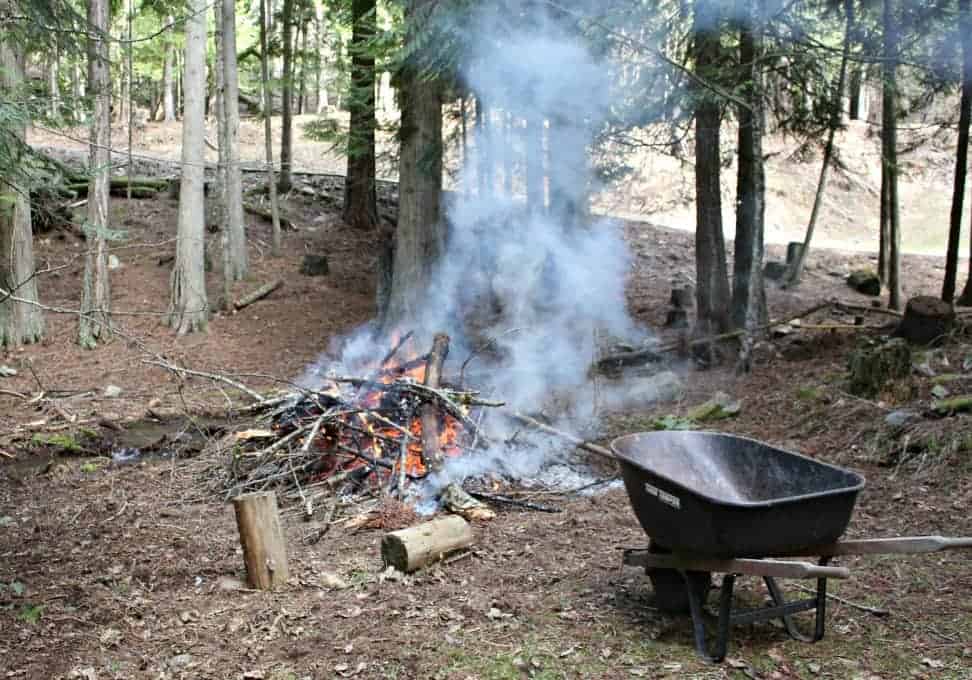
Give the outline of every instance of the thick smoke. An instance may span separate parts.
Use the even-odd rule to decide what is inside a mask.
[[[587,161],[587,147],[610,111],[611,64],[593,53],[565,19],[556,20],[530,2],[533,10],[501,15],[483,10],[450,27],[470,49],[463,60],[461,79],[495,114],[493,121],[505,120],[507,112],[513,120],[514,196],[505,196],[499,183],[482,193],[476,172],[482,165],[470,157],[461,172],[460,189],[448,203],[449,239],[445,256],[420,308],[426,315],[408,326],[428,336],[439,330],[453,336],[452,364],[457,366],[472,350],[491,338],[490,348],[471,362],[466,381],[489,396],[506,401],[511,409],[535,412],[555,404],[550,410],[571,415],[557,424],[570,430],[590,412],[593,393],[588,376],[598,336],[631,337],[635,331],[625,307],[625,283],[630,257],[618,223],[575,216],[576,206],[585,206],[593,184]],[[451,459],[442,474],[427,485],[432,493],[450,480],[491,471],[517,476],[535,475],[554,453],[568,449],[561,442],[534,442],[534,455],[499,444],[488,452]],[[522,193],[525,142],[523,121],[546,121],[548,209],[527,210]],[[497,162],[511,152],[509,135],[494,133],[476,136],[473,153]],[[343,364],[353,365],[354,355],[382,355],[360,338],[346,344]],[[505,419],[497,416],[486,423],[497,440],[507,437],[514,431]]]

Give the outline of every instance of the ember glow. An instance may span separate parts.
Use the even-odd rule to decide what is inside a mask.
[[[460,454],[468,434],[458,419],[436,406],[435,401],[417,390],[425,381],[429,356],[419,354],[411,338],[393,339],[385,359],[357,367],[356,373],[364,378],[331,377],[311,396],[280,415],[274,427],[280,436],[285,436],[309,422],[320,420],[321,424],[304,435],[297,445],[321,453],[312,481],[348,479],[393,490],[401,485],[403,461],[405,481],[423,479],[431,470],[433,456],[454,457]],[[423,444],[423,411],[438,427],[437,452],[428,452]],[[460,405],[462,417],[468,415],[469,407]]]

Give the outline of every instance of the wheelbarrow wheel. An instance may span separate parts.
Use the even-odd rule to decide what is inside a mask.
[[[686,575],[698,593],[700,603],[704,605],[711,589],[711,572],[687,572],[685,576],[677,570],[673,569],[653,568],[646,568],[646,574],[651,581],[654,593],[654,604],[658,609],[667,613],[680,614],[690,613],[690,605],[686,580]],[[660,554],[670,554],[671,550],[658,545],[652,542],[649,547],[649,552]]]

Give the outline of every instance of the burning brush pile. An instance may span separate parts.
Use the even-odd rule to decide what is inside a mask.
[[[322,389],[301,391],[278,398],[268,404],[253,427],[228,435],[220,443],[220,448],[232,452],[219,482],[228,498],[247,492],[284,487],[284,497],[300,501],[307,515],[313,514],[315,499],[360,494],[407,499],[418,484],[441,469],[448,459],[466,451],[488,446],[489,441],[476,422],[482,419],[476,408],[504,405],[479,399],[479,392],[459,388],[442,378],[442,367],[449,350],[449,336],[437,334],[428,353],[418,354],[410,332],[397,341],[386,355],[358,376],[326,375]]]

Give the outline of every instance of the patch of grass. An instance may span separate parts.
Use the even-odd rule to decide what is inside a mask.
[[[801,401],[809,401],[807,402],[818,401],[821,399],[822,395],[820,388],[816,386],[800,386],[796,392],[796,398]]]
[[[51,434],[47,435],[38,433],[33,436],[30,443],[33,445],[46,446],[73,453],[80,453],[84,452],[84,448],[77,438],[69,434]]]
[[[30,605],[28,604],[21,607],[20,613],[18,615],[18,619],[19,619],[30,625],[36,625],[39,621],[45,608],[45,605]]]
[[[90,474],[98,471],[103,465],[103,461],[97,460],[83,463],[80,467],[80,471],[85,474]]]
[[[656,430],[691,430],[697,428],[697,423],[692,418],[669,414],[656,419],[651,422],[651,429]]]

